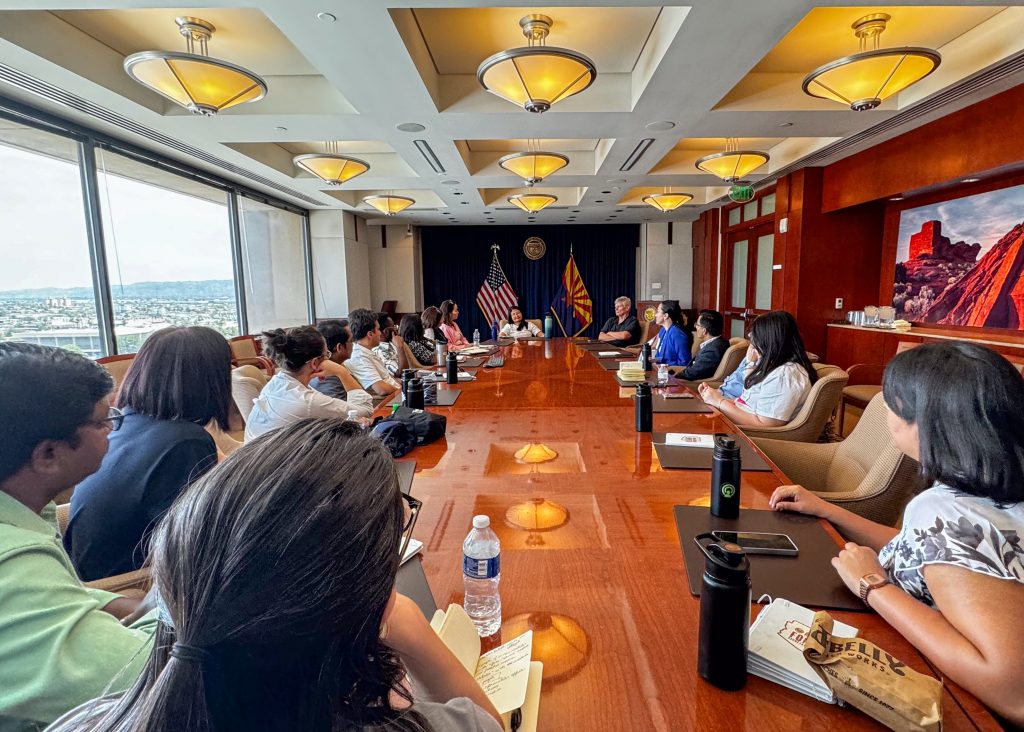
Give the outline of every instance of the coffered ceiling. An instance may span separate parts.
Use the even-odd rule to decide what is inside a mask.
[[[0,0],[0,94],[66,117],[306,207],[348,210],[379,224],[381,216],[360,201],[365,196],[391,191],[417,200],[393,221],[427,225],[686,221],[728,192],[724,182],[695,168],[696,158],[725,149],[728,138],[771,155],[769,163],[747,177],[755,185],[813,155],[815,165],[826,164],[1021,82],[1024,72],[1015,70],[987,84],[991,70],[1024,53],[1024,7],[975,2],[946,6],[929,4],[848,6],[826,0],[691,0],[681,3],[611,0],[574,0],[541,6],[461,0],[204,0],[203,7],[164,7],[160,0]],[[206,118],[192,115],[131,80],[122,69],[125,56],[143,50],[185,50],[173,18],[196,15],[217,26],[209,47],[211,56],[246,67],[267,80],[267,98]],[[850,23],[875,11],[892,15],[881,46],[924,45],[942,53],[941,67],[929,77],[872,111],[854,112],[801,92],[802,77],[819,65],[858,50]],[[518,19],[539,12],[554,19],[547,44],[586,53],[596,64],[598,76],[592,87],[540,114],[531,114],[485,91],[475,79],[480,61],[504,49],[525,45]],[[326,142],[370,165],[369,171],[334,189],[292,165],[294,155],[326,150]],[[567,155],[571,163],[531,189],[497,164],[502,155],[538,148]],[[669,188],[695,196],[677,211],[665,215],[642,203],[642,196]],[[554,194],[559,202],[532,216],[510,205],[506,197],[529,190]],[[869,135],[861,134],[890,119],[897,123]],[[835,144],[856,135],[857,145]],[[409,122],[423,129],[403,132]]]

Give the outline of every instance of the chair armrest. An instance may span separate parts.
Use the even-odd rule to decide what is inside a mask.
[[[884,370],[884,366],[877,364],[855,364],[846,369],[849,376],[847,386],[862,385],[876,385],[882,383],[882,374]]]
[[[137,589],[148,590],[151,585],[151,576],[149,568],[145,568],[85,583],[87,587],[104,590],[110,592],[119,592],[129,589]]]
[[[840,443],[804,443],[785,440],[778,440],[755,437],[753,441],[765,454],[786,476],[791,482],[802,485],[812,491],[824,489],[829,465]]]

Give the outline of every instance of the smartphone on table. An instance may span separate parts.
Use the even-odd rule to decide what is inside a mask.
[[[743,532],[715,530],[711,533],[718,539],[722,541],[736,544],[743,548],[747,554],[757,554],[791,556],[797,556],[799,552],[798,548],[789,536],[785,534],[758,532]]]

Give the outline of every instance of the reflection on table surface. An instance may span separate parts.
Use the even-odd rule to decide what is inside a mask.
[[[422,563],[439,607],[462,602],[461,547],[475,514],[487,513],[502,543],[502,632],[484,643],[485,649],[532,628],[535,659],[545,663],[540,730],[872,730],[884,728],[857,711],[828,705],[751,675],[743,692],[722,692],[696,675],[699,602],[690,595],[672,513],[673,505],[707,505],[711,471],[661,469],[648,434],[635,433],[632,389],[620,389],[612,373],[599,367],[596,357],[562,339],[504,346],[505,367],[479,370],[475,381],[459,384],[463,392],[455,406],[429,409],[448,416],[447,438],[409,454],[418,463],[413,492],[424,503],[414,535],[425,543]],[[835,617],[861,629],[860,633],[917,670],[935,675],[921,655],[874,613],[835,613]],[[944,696],[944,730],[1000,729],[975,700],[954,686]],[[718,414],[654,414],[654,431],[735,432],[734,427]],[[741,493],[743,507],[765,509],[772,490],[786,479],[777,472],[744,472]]]

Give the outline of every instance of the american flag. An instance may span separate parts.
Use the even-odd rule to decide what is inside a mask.
[[[492,259],[488,273],[477,295],[476,302],[484,314],[488,325],[507,317],[509,309],[516,305],[518,300],[511,286],[508,282],[497,258],[498,248],[496,244],[492,248]]]

